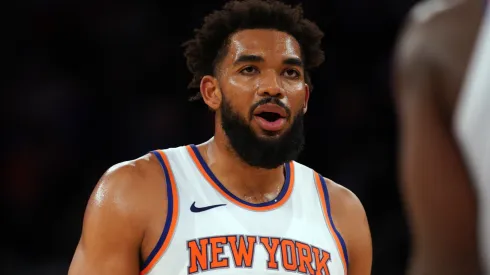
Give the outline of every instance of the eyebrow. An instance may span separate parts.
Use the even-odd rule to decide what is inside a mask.
[[[233,66],[241,63],[254,62],[263,62],[265,61],[263,57],[258,55],[254,55],[246,54],[245,55],[241,55],[233,62]],[[301,67],[303,67],[303,63],[301,59],[296,57],[290,57],[283,60],[283,64],[287,65],[291,65]]]
[[[303,67],[303,63],[301,59],[296,57],[292,57],[285,59],[283,62],[283,64],[296,66],[301,67]]]

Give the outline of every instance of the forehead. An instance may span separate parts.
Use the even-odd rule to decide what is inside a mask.
[[[287,33],[275,30],[263,29],[250,29],[240,31],[234,34],[230,38],[230,43],[228,53],[229,56],[233,59],[242,54],[257,54],[265,57],[275,55],[293,57],[301,57],[301,52],[299,44],[295,38]]]

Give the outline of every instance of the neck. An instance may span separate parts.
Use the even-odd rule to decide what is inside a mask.
[[[280,192],[285,180],[283,166],[272,169],[265,169],[253,167],[242,161],[238,155],[234,152],[225,135],[216,133],[215,137],[198,147],[201,154],[211,170],[225,187],[236,196],[253,203],[257,203],[266,202],[274,199]]]

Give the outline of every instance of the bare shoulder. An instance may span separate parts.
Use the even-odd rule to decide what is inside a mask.
[[[394,53],[393,74],[394,79],[395,102],[401,115],[412,117],[417,112],[412,109],[423,106],[437,111],[445,125],[450,127],[452,111],[457,101],[458,94],[465,75],[466,67],[472,51],[482,16],[483,9],[480,1],[454,0],[425,0],[414,6],[409,13],[398,38]]]
[[[334,223],[345,243],[347,250],[347,255],[349,274],[358,275],[366,275],[371,274],[372,258],[372,245],[370,229],[364,208],[358,197],[350,190],[326,178],[325,179],[329,194],[331,211]]]
[[[438,59],[441,51],[448,48],[448,43],[455,38],[454,33],[458,31],[457,25],[465,25],[458,22],[464,18],[458,15],[463,9],[466,1],[456,0],[425,0],[415,5],[408,14],[402,28],[395,51],[395,61],[402,66],[409,67],[410,65],[419,64],[426,66],[428,62],[433,62]],[[446,30],[451,29],[451,32]]]
[[[145,198],[157,189],[164,189],[160,188],[164,179],[158,162],[153,155],[150,153],[136,159],[115,164],[104,173],[97,184],[91,198],[92,202],[100,205],[108,203],[116,203],[123,211],[126,206],[130,207],[131,205],[141,203],[145,204]]]
[[[356,220],[362,223],[367,220],[363,205],[357,196],[351,191],[345,187],[327,178],[324,178],[327,186],[331,203],[332,211],[334,211],[341,216],[348,216],[350,220]]]
[[[111,184],[118,189],[123,189],[135,187],[142,188],[148,187],[155,181],[155,177],[159,178],[160,166],[157,159],[151,152],[136,159],[122,162],[116,164],[107,169],[101,178],[98,185],[106,185]]]
[[[445,19],[453,15],[462,7],[466,4],[466,0],[425,0],[419,2],[410,10],[408,20],[416,26],[424,26],[436,25],[440,23],[445,23]]]
[[[85,221],[92,220],[98,220],[98,217],[114,219],[131,220],[134,225],[143,228],[133,228],[137,231],[144,231],[144,226],[150,217],[152,207],[152,201],[159,199],[165,195],[165,188],[162,187],[163,176],[157,160],[152,154],[147,154],[139,158],[133,160],[121,162],[110,167],[102,176],[95,187],[88,203],[85,215]]]
[[[459,43],[463,41],[462,37],[466,36],[473,29],[479,24],[482,10],[480,1],[452,0],[426,0],[418,3],[410,10],[402,28],[396,49],[396,58],[404,62],[412,62],[435,61],[446,54],[446,50],[452,52],[453,47],[460,47]]]
[[[134,160],[122,162],[112,166],[103,174],[94,189],[87,205],[84,217],[81,237],[70,267],[69,274],[136,274],[139,269],[139,263],[142,244],[145,240],[150,223],[154,220],[156,215],[155,211],[167,211],[153,206],[156,202],[161,203],[166,197],[163,173],[159,167],[159,162],[149,154]]]
[[[459,28],[452,29],[451,32],[439,32],[441,27],[446,28],[450,26],[456,27],[474,15],[472,12],[474,8],[471,1],[461,0],[424,0],[416,4],[409,12],[404,26],[405,30],[405,34],[410,34],[414,37],[418,37],[436,41],[439,41],[442,36],[453,37],[452,33],[459,31]]]

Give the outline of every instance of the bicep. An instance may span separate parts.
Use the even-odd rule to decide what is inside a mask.
[[[461,257],[469,259],[476,257],[475,226],[476,215],[474,198],[464,166],[449,126],[445,123],[443,115],[437,103],[436,88],[426,65],[419,68],[409,68],[406,74],[403,70],[400,76],[400,84],[397,88],[400,135],[400,176],[402,194],[407,210],[413,238],[414,269],[420,269],[413,272],[444,272],[447,268],[472,265],[474,260],[467,261]]]
[[[74,275],[88,274],[101,275],[111,274],[132,275],[139,274],[139,256],[140,234],[135,221],[127,210],[127,204],[124,200],[124,196],[116,191],[114,187],[109,183],[102,181],[94,191],[88,204],[84,218],[82,234],[70,267],[69,274]]]
[[[104,275],[109,274],[134,275],[139,274],[139,267],[137,259],[139,259],[131,251],[123,250],[105,249],[103,244],[99,242],[98,247],[94,248],[94,245],[91,245],[81,240],[76,250],[69,271],[69,275],[96,274]]]
[[[347,247],[348,261],[348,265],[347,270],[349,275],[367,275],[371,274],[372,262],[372,243],[370,229],[367,217],[363,205],[357,196],[353,192],[327,179],[326,180],[331,195],[331,199],[333,220]]]
[[[370,275],[372,267],[372,243],[370,229],[364,208],[358,198],[353,195],[353,204],[349,212],[349,216],[355,224],[351,227],[352,233],[347,236],[349,261],[348,272],[349,275]]]

